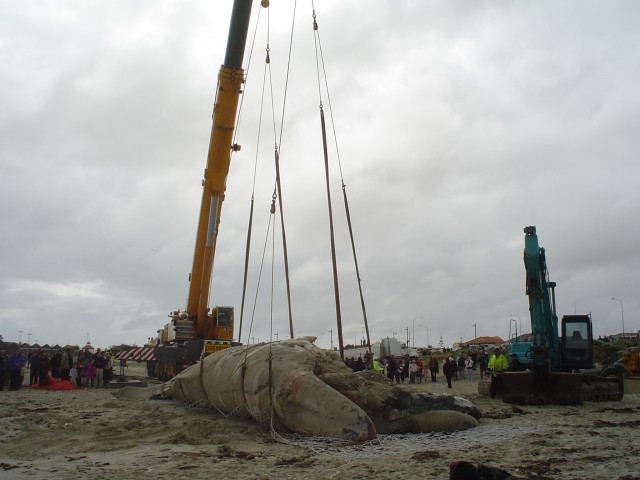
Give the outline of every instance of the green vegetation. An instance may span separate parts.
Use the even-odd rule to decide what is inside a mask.
[[[607,342],[605,342],[598,340],[594,340],[594,361],[596,365],[606,366],[612,364],[620,359],[620,354],[629,348],[638,346],[638,342],[624,339],[620,339]]]

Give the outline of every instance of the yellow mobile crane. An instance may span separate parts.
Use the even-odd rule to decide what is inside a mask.
[[[252,4],[252,0],[234,0],[224,63],[220,68],[207,161],[203,182],[203,190],[192,269],[189,278],[189,291],[186,309],[170,312],[171,323],[166,325],[159,338],[159,344],[155,349],[156,365],[150,364],[149,373],[161,379],[171,378],[187,366],[193,364],[204,355],[231,346],[234,332],[234,307],[222,306],[209,308],[208,301],[220,217],[232,151],[238,151],[240,147],[232,143],[239,101],[245,76],[242,66]]]

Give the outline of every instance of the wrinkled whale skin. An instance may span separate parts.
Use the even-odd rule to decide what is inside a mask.
[[[482,413],[469,401],[449,395],[434,395],[426,393],[411,393],[392,385],[380,372],[366,371],[355,373],[345,365],[336,352],[321,349],[314,345],[314,336],[275,342],[234,347],[211,354],[195,365],[188,368],[161,387],[161,396],[190,403],[208,401],[217,409],[224,413],[247,413],[258,420],[264,420],[265,412],[273,411],[279,422],[290,431],[306,435],[337,438],[353,442],[361,442],[375,438],[377,433],[410,433],[455,431],[474,427]]]

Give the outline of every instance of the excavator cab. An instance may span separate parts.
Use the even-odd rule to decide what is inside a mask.
[[[569,371],[574,370],[589,369],[593,367],[593,339],[591,319],[588,315],[566,315],[562,317],[561,326],[561,339],[560,343],[561,351],[561,361],[560,370]]]

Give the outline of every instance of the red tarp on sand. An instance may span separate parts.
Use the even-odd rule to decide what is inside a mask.
[[[76,386],[71,384],[69,380],[62,381],[55,378],[50,375],[47,376],[48,385],[46,386],[32,385],[32,388],[35,388],[49,390],[70,390],[83,389],[83,387]]]

